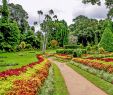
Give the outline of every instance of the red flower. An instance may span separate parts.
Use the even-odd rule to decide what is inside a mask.
[[[28,67],[33,68],[34,65],[39,64],[44,61],[44,59],[41,55],[37,55],[38,62],[34,62],[29,64],[25,66],[23,66],[20,68],[15,69],[11,69],[1,72],[0,73],[0,77],[6,77],[14,75],[18,76],[22,73],[26,72]]]

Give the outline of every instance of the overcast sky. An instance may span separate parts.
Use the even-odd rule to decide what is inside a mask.
[[[32,22],[38,19],[37,10],[44,10],[42,11],[46,12],[51,9],[52,9],[56,12],[54,13],[57,14],[59,19],[65,19],[68,23],[69,24],[73,23],[72,22],[72,19],[79,15],[83,15],[87,16],[91,18],[95,18],[100,19],[105,18],[107,13],[106,6],[105,8],[104,2],[103,3],[101,6],[96,6],[98,5],[93,6],[89,4],[86,5],[82,4],[82,0],[10,0],[10,2],[17,4],[21,4],[26,11],[28,12],[29,16],[29,21],[31,25],[32,23]],[[103,2],[104,0],[102,0]]]

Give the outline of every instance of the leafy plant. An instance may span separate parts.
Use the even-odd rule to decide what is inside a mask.
[[[26,48],[26,44],[23,40],[23,42],[21,42],[19,46],[21,49],[25,49]]]
[[[56,48],[58,45],[58,41],[57,40],[53,40],[49,43],[51,43],[52,48]]]
[[[113,51],[113,34],[109,27],[107,27],[104,32],[101,39],[100,43],[99,44],[100,49],[101,47],[105,49],[105,50],[110,52]]]
[[[104,47],[103,49],[102,47],[98,49],[99,53],[102,53],[100,54],[105,53]]]

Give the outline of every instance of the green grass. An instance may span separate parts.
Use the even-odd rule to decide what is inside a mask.
[[[54,79],[52,78],[54,78],[53,65],[49,68],[49,74],[43,85],[37,93],[37,95],[54,95],[54,89],[55,91],[54,86]]]
[[[47,52],[45,53],[56,53],[56,49],[49,49],[45,51]]]
[[[88,80],[98,87],[104,91],[109,95],[113,95],[113,84],[110,83],[101,79],[98,77],[83,70],[78,67],[75,66],[75,65],[67,63],[68,67],[69,66],[74,70],[83,76]]]
[[[40,54],[39,53],[41,54],[42,53],[41,50],[34,50],[30,51],[26,51],[14,52],[3,53],[0,53],[0,66],[0,72],[5,70],[10,69],[18,68],[22,66],[30,63],[35,62],[37,61],[36,54]],[[48,50],[45,52],[50,53],[55,53],[55,50]],[[11,66],[1,66],[2,65],[7,65],[8,64],[17,64],[19,65]],[[1,57],[5,57],[3,58],[1,58]]]
[[[54,75],[54,79],[55,83],[54,81],[55,90],[55,94],[53,95],[69,95],[66,85],[64,80],[58,67],[54,64],[53,63]]]
[[[58,67],[54,64],[52,64],[51,68],[49,70],[49,75],[47,79],[46,79],[44,84],[42,88],[40,90],[38,94],[39,95],[69,95],[67,89],[66,85],[65,84],[64,80]]]
[[[0,71],[4,71],[5,70],[13,68],[11,69],[16,68],[18,68],[22,66],[30,63],[35,62],[37,61],[36,54],[41,53],[38,51],[20,51],[22,52],[18,52],[6,53],[0,53],[0,58],[0,65],[11,64],[17,64],[15,63],[19,64],[15,66],[0,66]],[[1,58],[1,57],[5,57],[3,58]]]

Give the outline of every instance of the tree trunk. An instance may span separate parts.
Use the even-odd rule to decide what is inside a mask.
[[[45,35],[43,35],[42,47],[42,52],[44,55],[45,51]]]

